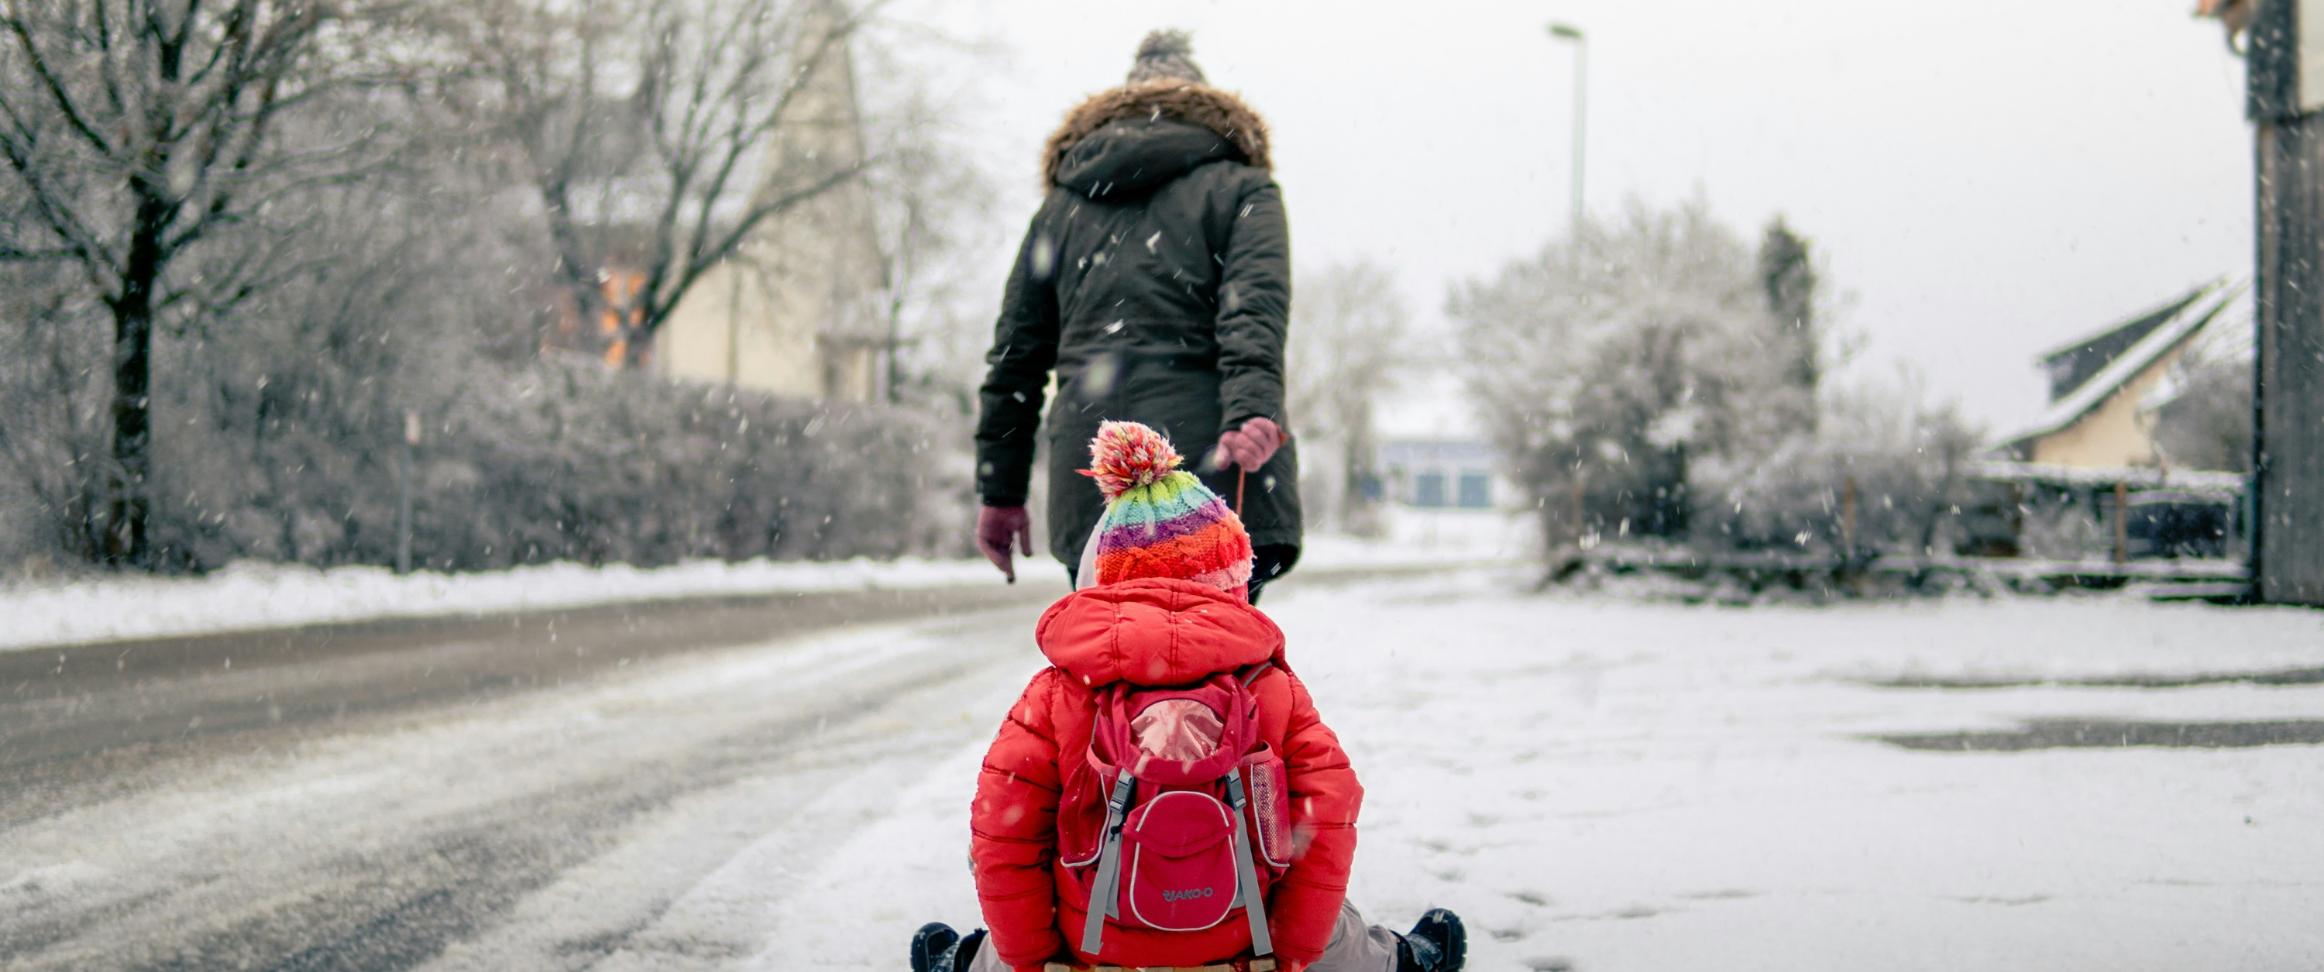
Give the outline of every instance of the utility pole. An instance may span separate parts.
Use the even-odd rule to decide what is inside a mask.
[[[1575,48],[1572,126],[1572,167],[1570,213],[1571,225],[1570,242],[1578,247],[1585,216],[1586,125],[1587,36],[1580,28],[1564,23],[1553,23],[1548,30],[1555,39],[1572,43]]]
[[[2251,509],[2253,594],[2260,601],[2324,606],[2324,114],[2324,0],[2259,0],[2248,53],[2248,114],[2255,124],[2256,204],[2255,369]]]

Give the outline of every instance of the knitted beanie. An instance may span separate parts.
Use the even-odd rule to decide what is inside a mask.
[[[1104,421],[1090,446],[1092,467],[1082,473],[1095,479],[1108,503],[1085,552],[1082,577],[1099,585],[1141,578],[1171,578],[1189,580],[1245,597],[1252,572],[1253,549],[1240,517],[1194,475],[1179,469],[1183,461],[1169,441],[1150,427],[1134,422]]]
[[[1178,30],[1154,30],[1141,41],[1132,69],[1128,72],[1127,83],[1134,85],[1152,81],[1176,81],[1200,84],[1205,82],[1205,76],[1192,59],[1190,35]]]

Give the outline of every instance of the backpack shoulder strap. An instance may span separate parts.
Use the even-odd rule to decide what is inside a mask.
[[[1273,950],[1264,894],[1258,879],[1253,847],[1247,824],[1248,800],[1240,770],[1231,772],[1225,777],[1233,823],[1232,839],[1239,899],[1244,908],[1254,955],[1263,958],[1272,956]]]
[[[1262,676],[1275,668],[1274,663],[1270,660],[1260,662],[1245,669],[1238,677],[1241,684],[1247,688],[1253,685]]]
[[[1117,770],[1108,799],[1107,813],[1101,838],[1100,859],[1087,904],[1081,947],[1082,952],[1096,956],[1102,949],[1104,923],[1110,913],[1118,914],[1118,906],[1122,833],[1127,812],[1134,796],[1135,784],[1133,775],[1125,769]]]

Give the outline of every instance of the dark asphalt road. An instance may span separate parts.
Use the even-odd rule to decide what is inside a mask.
[[[504,915],[515,902],[687,796],[752,778],[797,782],[803,794],[850,762],[820,756],[953,683],[989,670],[1022,677],[1033,614],[1062,584],[972,589],[834,593],[554,611],[507,618],[414,620],[0,653],[0,913],[0,969],[389,969],[419,966]],[[905,622],[931,646],[901,651],[870,668],[813,655],[817,632]],[[786,801],[775,797],[724,833],[699,836],[669,850],[710,869],[758,828],[780,827]],[[605,911],[631,922],[665,890],[641,885],[631,902],[609,894]],[[618,933],[567,944],[574,967],[622,946]],[[662,684],[692,666],[718,665],[750,675]],[[783,669],[800,652],[818,660]]]

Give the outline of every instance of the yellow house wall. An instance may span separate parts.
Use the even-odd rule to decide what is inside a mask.
[[[779,288],[747,264],[728,262],[703,275],[664,326],[655,343],[655,359],[665,374],[680,378],[735,385],[779,395],[811,397],[825,393],[813,331],[783,323],[810,320],[811,309],[787,307]]]
[[[870,187],[858,178],[796,205],[761,223],[736,256],[699,279],[656,337],[655,361],[671,377],[732,384],[779,395],[854,401],[872,401],[881,391],[879,344],[886,332],[878,301],[885,283],[885,262],[879,242]],[[770,148],[770,183],[757,190],[760,198],[781,197],[863,157],[851,54],[844,48],[797,91],[792,124]],[[811,17],[839,17],[841,7],[828,3],[811,9]]]
[[[2039,464],[2110,468],[2159,465],[2161,459],[2153,443],[2152,417],[2142,413],[2141,405],[2182,352],[2175,349],[2139,374],[2098,407],[2068,428],[2038,439],[2031,450],[2030,461]]]

